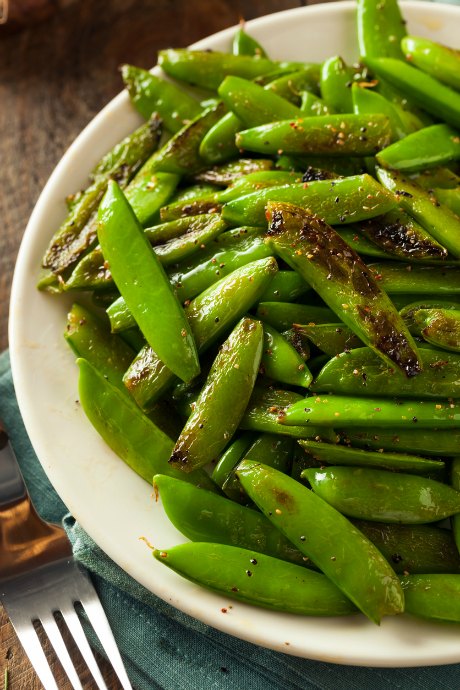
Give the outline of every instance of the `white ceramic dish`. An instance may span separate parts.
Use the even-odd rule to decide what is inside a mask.
[[[51,176],[33,212],[20,249],[14,277],[11,302],[10,340],[13,375],[20,408],[29,434],[40,461],[56,489],[72,513],[100,547],[128,573],[150,590],[179,609],[221,630],[260,645],[294,655],[336,663],[372,666],[413,666],[460,662],[460,626],[436,625],[409,618],[385,619],[379,628],[359,616],[343,619],[318,619],[279,614],[234,602],[193,585],[157,563],[139,537],[143,535],[161,549],[184,540],[169,523],[160,504],[153,501],[151,487],[132,472],[109,450],[87,421],[77,402],[77,373],[72,354],[62,338],[67,308],[73,298],[54,298],[35,289],[40,260],[52,234],[65,214],[64,196],[85,185],[88,172],[100,157],[141,122],[123,92],[104,108],[70,147]],[[337,53],[349,60],[356,57],[355,4],[347,1],[297,9],[275,14],[247,23],[248,31],[263,43],[271,57],[288,59],[322,60]],[[460,7],[410,1],[401,6],[411,32],[457,46],[460,33]],[[234,32],[232,28],[200,41],[195,48],[228,49]],[[230,603],[234,606],[225,616],[220,610]]]

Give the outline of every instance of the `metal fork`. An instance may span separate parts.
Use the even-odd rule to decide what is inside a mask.
[[[70,543],[62,527],[42,521],[31,502],[12,448],[5,432],[0,427],[0,598],[22,645],[46,690],[59,690],[41,645],[34,624],[35,620],[41,623],[74,689],[83,690],[82,686],[57,624],[55,614],[61,614],[99,689],[108,690],[88,642],[74,604],[81,604],[109,659],[120,681],[123,690],[132,690],[119,651],[100,601],[88,575],[73,558]]]

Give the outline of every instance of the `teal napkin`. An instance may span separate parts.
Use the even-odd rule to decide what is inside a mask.
[[[72,543],[75,556],[90,572],[125,662],[130,679],[137,690],[338,690],[343,689],[372,690],[449,690],[459,686],[460,665],[406,669],[383,669],[341,666],[301,659],[268,650],[217,631],[175,609],[143,588],[106,556],[71,516],[49,482],[31,446],[19,413],[13,386],[8,353],[4,352],[0,357],[0,416],[8,431],[34,504],[44,519],[63,523]],[[94,647],[101,650],[97,639],[88,631]]]

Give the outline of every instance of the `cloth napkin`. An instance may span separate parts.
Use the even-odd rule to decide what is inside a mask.
[[[338,690],[342,689],[373,690],[450,690],[460,685],[460,665],[406,669],[382,669],[342,666],[301,659],[266,649],[224,634],[178,611],[145,589],[118,567],[92,540],[72,517],[50,484],[31,446],[18,409],[7,351],[0,355],[0,416],[7,429],[33,502],[41,516],[46,520],[63,523],[72,543],[75,557],[89,570],[125,662],[130,679],[137,690]],[[96,637],[88,630],[93,646],[102,651]]]

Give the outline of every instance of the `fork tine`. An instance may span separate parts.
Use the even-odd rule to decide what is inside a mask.
[[[70,606],[61,606],[61,612],[68,627],[86,663],[94,678],[99,690],[108,690],[92,651],[87,640],[86,636],[77,614],[74,608]]]
[[[49,614],[40,618],[41,622],[46,633],[63,667],[74,690],[83,690],[82,685],[77,674],[73,663],[70,657],[55,619],[52,613]]]
[[[107,619],[105,613],[99,600],[94,598],[88,599],[82,597],[80,601],[91,624],[98,637],[111,664],[122,686],[123,690],[132,690],[132,686],[127,675],[120,653]]]
[[[41,682],[46,690],[59,690],[58,686],[52,673],[49,665],[36,632],[31,621],[21,621],[16,624],[14,619],[10,615],[10,620],[23,647]]]

